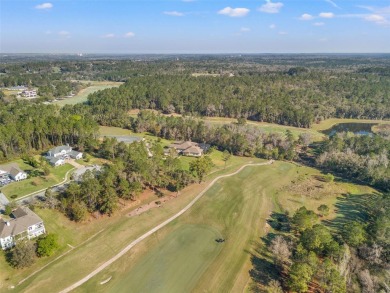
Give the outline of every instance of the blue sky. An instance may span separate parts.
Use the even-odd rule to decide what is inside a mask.
[[[5,53],[323,53],[340,53],[381,52],[390,53],[390,0],[343,0],[252,0],[230,1],[208,0],[127,0],[76,0],[41,1],[29,0],[0,0],[0,52]]]

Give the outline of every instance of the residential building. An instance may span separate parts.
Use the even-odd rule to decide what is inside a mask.
[[[9,173],[9,175],[13,180],[18,181],[22,180],[27,179],[27,173],[22,171],[20,168],[16,167],[12,167]]]
[[[62,157],[69,156],[69,153],[73,150],[71,149],[73,148],[68,145],[63,145],[61,146],[55,147],[48,151],[48,157]]]
[[[35,90],[24,90],[22,93],[23,96],[27,98],[36,98],[37,96],[37,91]]]
[[[202,156],[204,152],[208,150],[210,147],[210,145],[203,143],[199,143],[188,141],[177,141],[168,146],[168,148],[172,148],[176,150],[177,152],[178,153],[187,156],[193,156],[198,157]]]
[[[11,248],[16,245],[18,241],[25,238],[30,239],[34,238],[46,233],[43,221],[39,216],[26,207],[20,207],[12,212],[12,218],[8,220],[0,219],[0,245],[3,250]]]
[[[64,145],[53,148],[47,152],[47,154],[46,158],[52,166],[57,166],[65,164],[65,159],[71,158],[76,159],[81,159],[83,155],[83,153],[72,150],[72,149],[73,148],[68,145]]]
[[[0,166],[0,178],[7,176],[13,180],[16,181],[27,179],[28,176],[27,173],[20,169],[18,165],[16,163],[13,163],[9,164]]]
[[[65,163],[65,160],[63,158],[59,157],[49,157],[49,162],[52,166],[56,167],[62,165],[66,164]]]

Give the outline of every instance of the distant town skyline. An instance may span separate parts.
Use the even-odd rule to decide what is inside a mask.
[[[177,53],[359,53],[390,52],[390,1],[360,0],[353,1],[321,0],[299,0],[295,1],[279,0],[246,1],[192,0],[131,1],[117,0],[110,1],[100,0],[62,0],[46,2],[21,0],[0,0],[0,53],[116,53],[120,54]]]

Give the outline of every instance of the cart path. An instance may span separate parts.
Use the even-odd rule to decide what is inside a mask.
[[[59,293],[65,293],[69,292],[83,284],[109,266],[125,254],[132,248],[143,240],[162,228],[180,216],[193,206],[218,180],[235,175],[242,171],[245,168],[249,166],[254,166],[271,165],[275,160],[271,160],[267,162],[254,164],[254,163],[245,164],[236,171],[232,173],[218,176],[209,183],[204,190],[197,195],[190,203],[177,213],[160,224],[156,226],[138,238],[133,241],[129,244],[117,254],[110,259],[105,262],[89,274],[77,282],[68,287]]]

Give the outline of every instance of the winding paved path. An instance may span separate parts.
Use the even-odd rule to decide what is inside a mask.
[[[143,240],[151,235],[171,222],[180,216],[193,206],[218,180],[235,175],[242,171],[245,167],[249,166],[253,166],[270,165],[275,161],[271,160],[264,163],[260,163],[254,164],[252,163],[244,165],[234,172],[229,174],[219,176],[214,179],[207,185],[205,189],[196,196],[190,203],[177,213],[171,217],[155,227],[150,230],[129,244],[117,254],[113,257],[105,262],[89,274],[77,282],[68,287],[59,293],[65,293],[69,292],[83,284],[113,263],[125,254],[132,248]]]

